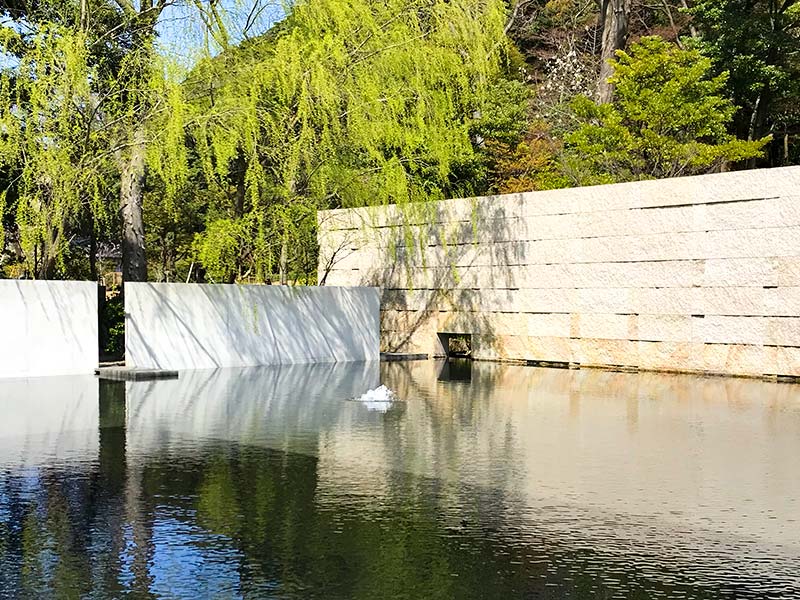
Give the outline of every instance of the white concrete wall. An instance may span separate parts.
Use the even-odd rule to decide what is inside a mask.
[[[94,282],[0,280],[0,378],[6,377],[18,378],[49,375],[92,374],[98,363],[98,287]]]
[[[472,333],[475,358],[566,362],[592,366],[615,366],[752,375],[800,375],[800,166],[440,202],[410,210],[394,206],[320,212],[320,277],[334,285],[376,285],[382,287],[382,345],[384,350],[441,353],[437,332]]]
[[[125,288],[126,328],[126,364],[139,368],[194,369],[299,363],[374,360],[379,359],[379,290],[371,288],[262,286],[150,283],[126,283]]]

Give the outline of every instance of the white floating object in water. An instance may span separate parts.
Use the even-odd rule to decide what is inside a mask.
[[[356,401],[358,401],[370,404],[375,403],[390,403],[398,399],[394,392],[384,385],[382,385],[373,390],[369,390],[363,394],[360,398],[356,398]]]

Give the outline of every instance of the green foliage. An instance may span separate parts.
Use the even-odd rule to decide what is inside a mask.
[[[97,274],[87,259],[89,239],[119,241],[124,227],[116,205],[137,206],[143,197],[148,276],[161,281],[314,281],[317,267],[316,212],[321,209],[395,203],[425,219],[426,200],[708,172],[727,165],[786,164],[799,160],[800,101],[800,1],[698,0],[687,10],[630,2],[630,39],[642,39],[615,60],[615,101],[600,107],[588,99],[597,82],[597,3],[575,0],[507,4],[501,0],[303,0],[286,7],[286,17],[267,33],[230,46],[232,26],[210,3],[192,2],[220,54],[203,58],[186,74],[158,54],[155,24],[167,0],[138,5],[116,0],[15,1],[0,7],[0,265],[4,276],[94,278]],[[642,35],[658,32],[677,43]],[[509,45],[507,29],[518,44]]]
[[[196,235],[205,229],[206,221],[218,217],[221,213],[219,206],[224,205],[225,200],[220,193],[195,185],[199,169],[196,158],[190,152],[187,158],[189,173],[188,181],[177,193],[178,202],[170,201],[163,179],[153,176],[149,177],[150,184],[144,198],[144,213],[146,225],[146,244],[150,277],[154,281],[164,282],[185,281],[190,272],[195,276],[198,272],[196,267],[197,251],[195,240]],[[158,148],[163,146],[159,144],[153,144]]]
[[[695,49],[682,49],[657,37],[645,37],[631,47],[630,53],[620,52],[614,66],[615,102],[599,105],[584,97],[577,98],[572,105],[579,124],[566,138],[568,155],[575,169],[574,176],[582,183],[598,183],[636,179],[669,177],[699,173],[719,168],[725,162],[738,161],[759,155],[768,139],[745,141],[737,139],[726,131],[736,107],[724,95],[727,73],[710,76],[711,61]]]
[[[102,306],[100,317],[100,325],[101,355],[105,358],[121,359],[124,355],[125,339],[125,321],[124,300],[121,293],[117,293],[110,297],[107,297]]]
[[[504,149],[519,144],[526,133],[527,117],[531,100],[531,91],[524,83],[515,78],[512,70],[505,76],[499,77],[490,84],[480,109],[473,114],[473,118],[469,122],[469,136],[472,141],[475,151],[470,158],[464,159],[454,166],[451,170],[448,183],[441,190],[446,197],[470,197],[482,195],[498,188],[498,174],[495,167],[499,149]]]
[[[212,281],[225,282],[230,280],[240,264],[240,251],[248,242],[248,224],[246,219],[233,220],[225,217],[208,222],[204,232],[197,239],[197,256],[202,263]]]
[[[493,142],[489,144],[489,150],[492,157],[492,169],[497,193],[514,193],[568,187],[569,181],[562,170],[559,158],[561,151],[560,143],[550,134],[547,124],[542,122],[534,122],[521,139],[508,142]]]
[[[16,196],[16,224],[29,273],[41,277],[50,277],[65,266],[64,259],[68,249],[70,228],[88,213],[98,224],[108,221],[107,199],[114,186],[108,174],[114,171],[101,133],[96,126],[94,111],[96,102],[89,83],[97,74],[88,61],[86,40],[83,35],[56,25],[44,25],[23,40],[10,26],[0,27],[0,49],[7,54],[24,43],[26,50],[16,65],[9,61],[0,73],[0,165],[15,177],[3,191],[3,199],[12,185]]]
[[[0,191],[0,256],[2,256],[4,250],[5,244],[5,225],[4,223],[6,215],[7,197],[7,189]],[[0,270],[0,277],[2,277],[2,270]]]
[[[0,51],[3,57],[0,79],[0,172],[9,173],[1,188],[12,200],[15,216],[11,229],[26,266],[24,275],[43,278],[97,276],[93,269],[85,269],[88,238],[123,236],[123,263],[130,265],[129,274],[142,277],[140,209],[146,178],[143,158],[149,146],[168,144],[171,148],[162,152],[166,160],[152,166],[157,181],[174,195],[175,170],[185,171],[187,156],[181,128],[163,126],[180,122],[180,104],[176,100],[174,75],[155,52],[155,24],[167,0],[139,4],[106,0],[49,0],[0,8],[5,17],[0,25]],[[154,126],[153,117],[168,109],[176,112],[173,119]],[[124,203],[126,212],[110,208]]]
[[[698,43],[706,55],[713,58],[717,72],[728,71],[730,75],[726,82],[726,88],[739,107],[734,122],[738,134],[743,137],[757,137],[773,132],[797,135],[800,130],[800,8],[800,0],[775,1],[771,0],[698,0],[688,11],[702,36]],[[780,143],[773,147],[773,164],[785,164],[789,159]]]
[[[173,164],[169,173],[162,171],[168,197],[183,189],[188,177],[185,161],[171,152],[184,130],[200,161],[202,177],[196,183],[229,198],[227,214],[212,216],[196,247],[217,276],[229,270],[234,256],[252,255],[256,278],[263,280],[277,269],[285,274],[289,263],[301,262],[299,241],[313,231],[317,209],[442,199],[454,184],[452,174],[475,161],[476,116],[490,99],[489,89],[500,77],[505,44],[503,3],[497,0],[392,0],[388,2],[322,0],[295,4],[286,20],[271,34],[197,65],[183,87],[185,102],[176,97],[162,130],[175,133],[151,158],[151,165]]]

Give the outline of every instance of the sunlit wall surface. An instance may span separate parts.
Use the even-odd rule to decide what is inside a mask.
[[[98,361],[98,288],[94,282],[59,281],[0,280],[0,335],[3,342],[0,346],[0,378],[9,377],[15,378],[93,373]]]
[[[466,199],[446,200],[426,206],[389,206],[329,211],[319,213],[320,278],[334,285],[376,285],[383,288],[381,329],[383,350],[441,354],[438,333],[472,334],[472,355],[477,358],[545,361],[593,366],[628,366],[642,369],[734,374],[800,376],[800,166]]]
[[[126,334],[125,343],[127,365],[140,368],[180,369],[206,369],[277,364],[377,360],[379,356],[379,291],[374,288],[315,287],[252,285],[210,285],[170,283],[125,283]]]

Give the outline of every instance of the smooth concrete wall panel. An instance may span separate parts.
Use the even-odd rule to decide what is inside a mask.
[[[22,378],[26,377],[83,374],[92,374],[98,363],[98,288],[94,282],[56,281],[0,280],[0,330],[2,337],[0,348],[0,377]]]
[[[379,358],[379,292],[376,288],[312,287],[135,283],[125,285],[126,321],[126,358],[128,365],[141,368],[194,369],[299,363],[373,360]]]
[[[782,168],[438,202],[427,205],[377,207],[319,213],[320,277],[335,285],[372,285],[382,287],[381,311],[382,345],[384,350],[435,353],[443,352],[438,333],[472,333],[474,357],[496,360],[528,360],[751,375],[800,375],[800,167]]]

